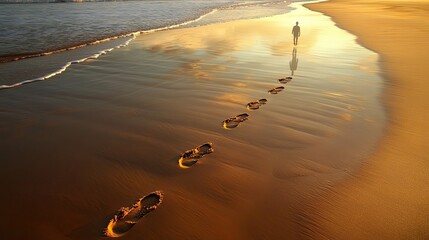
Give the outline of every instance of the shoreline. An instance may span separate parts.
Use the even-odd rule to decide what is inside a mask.
[[[425,63],[429,61],[427,54],[429,48],[426,42],[428,28],[425,24],[429,4],[422,1],[385,1],[378,3],[360,0],[345,1],[334,0],[327,2],[305,4],[305,7],[331,17],[338,26],[357,36],[357,43],[380,54],[380,62],[386,82],[381,98],[386,108],[387,128],[380,144],[364,165],[347,180],[335,186],[323,195],[318,202],[314,203],[308,216],[312,223],[310,230],[303,230],[315,238],[323,236],[332,239],[366,239],[370,238],[413,239],[421,239],[429,237],[429,207],[427,203],[429,199],[429,167],[427,162],[429,154],[428,146],[429,138],[424,133],[429,123],[429,105],[425,99],[429,91],[429,85],[425,79]]]
[[[98,39],[92,40],[74,45],[65,46],[65,47],[56,48],[44,51],[36,52],[26,53],[11,55],[6,55],[0,56],[0,64],[23,60],[33,58],[41,57],[54,54],[60,53],[77,49],[86,47],[92,45],[97,45],[97,44],[106,42],[123,38],[132,37],[132,36],[137,34],[137,32],[132,32],[134,33],[129,33],[111,36],[112,37],[103,37]]]
[[[0,56],[0,64],[16,61],[32,58],[42,57],[45,56],[69,51],[89,46],[112,41],[113,40],[132,38],[139,35],[178,28],[194,23],[217,11],[219,7],[210,10],[195,18],[189,19],[182,22],[177,23],[156,28],[149,29],[145,30],[139,30],[131,32],[125,33],[121,33],[114,35],[108,36],[104,36],[76,44],[69,45],[38,52],[34,52],[26,53],[11,55],[6,55]]]
[[[250,7],[254,7],[274,9],[272,5],[283,4],[281,10],[276,8],[276,11],[266,12],[261,16],[251,15],[239,15],[245,17],[242,19],[255,19],[263,17],[268,17],[283,14],[288,11],[290,3],[285,2],[276,1],[268,3],[268,8],[265,4],[257,3],[235,4],[230,4],[209,8],[204,12],[196,17],[174,23],[160,27],[123,33],[116,35],[109,36],[69,46],[34,52],[20,54],[4,55],[0,56],[0,71],[3,71],[4,75],[0,82],[0,89],[7,89],[33,82],[45,79],[65,71],[71,63],[79,63],[86,59],[91,59],[96,55],[105,54],[111,50],[127,44],[138,36],[174,29],[189,28],[219,23],[221,20],[211,17],[220,11],[228,11],[232,9],[238,9]],[[20,75],[15,73],[15,67],[26,69],[24,74]],[[227,22],[231,21],[240,20],[239,19],[228,19]],[[43,66],[39,66],[39,62],[43,62]],[[79,57],[73,58],[74,54]]]

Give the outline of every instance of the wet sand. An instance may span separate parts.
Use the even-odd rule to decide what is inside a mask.
[[[305,232],[314,238],[339,239],[429,239],[429,137],[427,130],[429,123],[429,83],[427,79],[429,56],[429,46],[427,42],[429,35],[429,5],[427,1],[373,1],[355,0],[343,1],[335,0],[327,2],[307,5],[311,9],[325,13],[333,18],[338,25],[358,36],[358,41],[368,48],[382,55],[381,64],[385,72],[386,80],[383,101],[388,111],[388,127],[386,133],[374,154],[367,160],[365,165],[344,183],[337,185],[315,201],[308,214],[312,226]]]
[[[383,83],[378,66],[378,55],[356,44],[354,36],[336,27],[329,18],[295,4],[296,9],[288,14],[252,20],[244,20],[198,27],[165,31],[139,36],[127,46],[110,52],[96,59],[73,65],[64,72],[47,80],[0,91],[0,143],[2,147],[1,188],[3,192],[0,202],[4,217],[0,221],[0,231],[5,239],[103,239],[103,230],[117,210],[154,191],[161,190],[164,194],[162,203],[157,209],[141,219],[122,239],[300,239],[309,227],[307,209],[327,188],[349,177],[372,153],[383,134],[385,122],[384,111],[380,101]],[[200,158],[188,168],[181,168],[177,162],[184,152],[208,142],[213,143],[214,152]],[[297,19],[305,26],[299,45],[294,49],[289,31]],[[239,127],[224,129],[223,120],[239,117]],[[257,110],[246,109],[246,104],[267,99]],[[283,85],[278,79],[293,75],[293,79]],[[269,89],[282,89],[275,94],[268,94]],[[247,121],[243,120],[242,112],[249,114]]]

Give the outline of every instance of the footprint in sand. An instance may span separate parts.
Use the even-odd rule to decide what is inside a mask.
[[[223,127],[226,129],[231,129],[236,127],[239,126],[240,123],[245,121],[248,120],[249,114],[245,113],[241,114],[240,114],[235,117],[232,117],[227,119],[223,121]]]
[[[278,80],[279,82],[283,84],[285,84],[291,81],[292,79],[292,77],[287,77],[279,79]]]
[[[180,167],[183,168],[188,168],[190,167],[199,161],[199,159],[206,155],[214,152],[213,145],[212,143],[207,143],[190,150],[188,150],[184,153],[182,155],[178,161]]]
[[[251,110],[255,110],[259,109],[260,106],[266,104],[268,100],[266,99],[260,99],[257,101],[248,103],[247,105],[247,109]]]
[[[282,91],[283,89],[284,91],[284,87],[282,86],[278,87],[272,89],[267,92],[270,94],[276,94]]]
[[[127,207],[123,207],[118,210],[113,217],[109,222],[107,226],[104,230],[104,235],[107,237],[120,237],[124,235],[144,216],[150,212],[154,210],[160,205],[163,200],[163,193],[160,191],[155,191],[139,199],[132,205]]]

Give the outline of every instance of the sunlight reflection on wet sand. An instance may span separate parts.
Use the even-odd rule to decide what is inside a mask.
[[[29,224],[40,221],[47,208],[53,216],[46,224],[65,235],[90,236],[100,226],[111,212],[145,192],[161,189],[165,192],[165,200],[161,208],[127,234],[129,238],[146,235],[148,239],[171,239],[192,236],[208,239],[279,239],[283,236],[295,236],[297,215],[305,200],[315,194],[318,188],[343,177],[351,170],[355,169],[370,152],[381,135],[385,117],[378,99],[381,87],[376,55],[356,44],[353,36],[337,28],[329,18],[296,5],[298,9],[288,14],[265,18],[167,31],[140,36],[128,46],[94,61],[74,67],[53,81],[0,94],[0,109],[9,109],[9,105],[20,110],[4,116],[1,131],[4,154],[12,164],[0,170],[1,174],[11,180],[20,193],[2,201],[6,206],[30,196],[37,207],[29,217],[26,210],[5,210],[12,224],[26,216],[25,228],[34,230],[35,238],[46,236],[43,226]],[[178,156],[185,150],[207,141],[216,143],[216,152],[186,171],[177,167]],[[221,121],[246,111],[246,103],[262,98],[269,99],[263,108],[251,112],[249,119],[239,127],[225,131]],[[277,79],[291,75],[290,63],[293,59],[293,47],[290,29],[297,19],[303,32],[296,50],[294,79],[283,86]],[[31,135],[14,132],[24,123],[15,120],[24,118],[27,112],[33,119]],[[27,175],[21,175],[19,180],[7,171],[28,163],[29,159],[38,164],[25,165],[33,170]],[[286,87],[280,94],[270,95],[266,91],[279,86]],[[54,219],[65,219],[60,228]],[[24,103],[31,100],[33,104],[31,109]],[[32,180],[33,189],[24,187]],[[17,146],[29,151],[18,151]],[[65,112],[61,109],[79,109]]]

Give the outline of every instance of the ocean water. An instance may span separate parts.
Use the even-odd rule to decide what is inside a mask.
[[[191,27],[248,18],[257,18],[281,14],[292,11],[288,1],[230,1],[187,0],[183,1],[130,1],[108,2],[18,4],[0,4],[0,64],[0,71],[2,75],[0,79],[0,89],[11,88],[25,84],[48,79],[64,71],[73,64],[96,58],[109,52],[116,48],[125,46],[138,35],[179,27]],[[223,14],[212,14],[221,9]]]
[[[0,4],[0,56],[36,53],[48,51],[76,45],[126,33],[153,29],[175,24],[197,18],[219,6],[233,4],[229,1],[196,1],[192,0],[178,1],[148,1],[93,2],[75,3],[8,4]]]
[[[19,56],[45,52],[56,50],[111,37],[138,31],[145,31],[173,25],[196,19],[218,8],[246,4],[264,3],[266,1],[206,0],[170,0],[166,1],[150,0],[142,1],[118,1],[71,3],[5,4],[0,1],[0,58],[6,56]],[[266,15],[270,15],[269,11]]]

